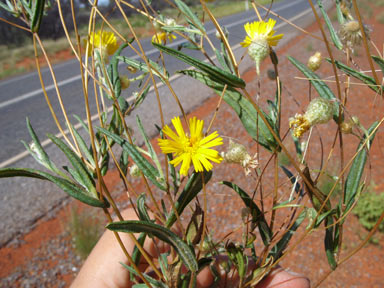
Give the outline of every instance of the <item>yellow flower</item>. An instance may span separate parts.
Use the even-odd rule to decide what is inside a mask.
[[[174,153],[174,159],[169,163],[176,167],[182,162],[180,170],[180,174],[186,176],[192,163],[196,172],[210,171],[213,167],[211,162],[220,163],[223,159],[216,150],[210,149],[212,147],[222,145],[223,141],[216,131],[205,137],[204,138],[203,130],[204,122],[203,120],[199,120],[195,117],[189,119],[189,123],[190,135],[186,134],[183,128],[179,117],[172,118],[172,123],[176,131],[176,134],[167,124],[163,129],[164,134],[168,136],[171,139],[158,139],[159,146],[164,154]]]
[[[284,34],[274,35],[276,31],[272,30],[276,23],[276,21],[272,19],[269,19],[268,22],[260,21],[256,21],[252,23],[245,23],[244,27],[247,34],[243,42],[239,43],[244,47],[248,47],[252,42],[256,42],[260,40],[266,40],[269,46],[277,46],[278,42],[283,36]]]
[[[277,45],[279,40],[283,37],[283,34],[275,35],[273,28],[276,22],[275,20],[269,18],[268,22],[260,21],[245,24],[244,27],[247,34],[243,42],[239,43],[244,47],[248,47],[248,53],[251,58],[255,61],[257,74],[260,74],[260,65],[263,60],[267,57],[270,52],[270,47]]]
[[[176,36],[170,33],[164,32],[157,32],[152,38],[152,42],[159,44],[165,44],[168,38],[171,43],[175,38],[176,40]]]
[[[87,55],[90,56],[94,49],[99,49],[103,57],[107,57],[109,55],[113,55],[119,47],[117,43],[117,40],[113,32],[108,32],[99,30],[95,33],[91,33],[90,36],[89,34]],[[86,45],[87,41],[85,41]]]

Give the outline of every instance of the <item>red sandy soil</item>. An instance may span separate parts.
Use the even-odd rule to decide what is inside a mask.
[[[209,221],[208,226],[217,239],[224,237],[228,232],[241,227],[240,218],[242,203],[231,191],[217,184],[218,180],[232,181],[239,184],[246,191],[251,191],[255,184],[255,179],[245,177],[241,169],[234,165],[218,165],[208,188]],[[284,56],[291,55],[303,62],[318,49],[323,55],[327,55],[324,45],[319,41],[302,34],[277,52],[280,56],[279,69],[283,86],[283,118],[282,133],[287,130],[288,118],[303,111],[308,103],[308,81],[294,79],[295,76],[303,76],[289,62]],[[320,287],[384,287],[383,267],[384,251],[381,245],[367,244],[353,257],[334,272],[322,283]],[[63,233],[63,228],[60,221],[68,212],[67,208],[60,211],[55,219],[40,222],[33,231],[23,237],[24,243],[18,247],[8,246],[0,249],[0,278],[5,277],[13,272],[17,267],[22,269],[32,258],[37,248],[44,246],[47,241]],[[323,231],[319,230],[306,237],[293,252],[288,254],[281,264],[297,272],[307,275],[313,284],[318,283],[329,270],[323,247]],[[383,100],[375,97],[371,91],[360,86],[353,86],[347,106],[348,115],[357,115],[366,128],[374,121],[383,117]],[[256,152],[257,148],[243,130],[235,114],[226,104],[221,104],[212,131],[216,130],[222,135],[229,135],[250,148],[251,154]],[[372,146],[366,172],[368,184],[372,180],[375,184],[375,189],[381,193],[384,189],[384,146],[384,129],[380,127]],[[247,88],[251,95],[256,95],[261,84],[261,103],[266,102],[265,97],[272,99],[275,92],[275,84],[266,78],[265,71],[273,66],[265,60],[261,78],[257,77],[253,68],[243,74],[243,79],[248,83]],[[330,152],[337,125],[331,123],[318,127],[314,133],[315,138],[310,147],[308,161],[311,167],[319,167],[319,156],[321,152],[317,139],[320,134],[324,144],[324,154],[326,158]],[[350,216],[344,226],[344,243],[341,254],[341,259],[359,245],[367,233],[361,226],[356,217]],[[216,108],[219,98],[215,95],[190,114],[209,122]],[[366,21],[375,28],[371,37],[380,48],[384,40],[383,26],[375,21],[375,16]],[[358,143],[356,139],[349,135],[345,135],[345,159],[349,159],[354,153]],[[117,171],[111,171],[105,178],[109,188],[123,191]],[[363,49],[359,49],[356,59],[363,70],[368,70]],[[273,173],[266,173],[264,180],[265,185],[264,190],[271,191],[273,180]],[[322,77],[333,75],[331,66],[324,63],[319,72]],[[56,276],[69,284],[75,276],[73,272]],[[260,162],[265,163],[268,158],[268,153],[260,151]],[[316,25],[312,25],[307,30],[320,36]],[[286,189],[282,186],[278,196],[286,196]],[[294,149],[290,140],[283,141],[289,149]],[[296,242],[303,232],[299,230],[292,243]],[[122,201],[128,202],[123,192],[118,198]],[[340,163],[331,161],[330,166],[340,165]],[[339,155],[337,144],[333,155]],[[294,105],[293,98],[299,103],[300,107]],[[384,10],[376,8],[375,15]],[[310,41],[314,51],[307,48]],[[228,238],[236,241],[236,234]],[[53,281],[49,287],[58,287]],[[312,88],[312,97],[316,97],[316,93]],[[56,265],[54,258],[49,265]],[[345,59],[339,54],[337,59]],[[271,197],[267,191],[265,198]],[[265,201],[268,206],[271,201]]]

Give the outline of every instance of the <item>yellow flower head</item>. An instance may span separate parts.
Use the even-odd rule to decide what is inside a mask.
[[[113,32],[108,32],[99,30],[95,33],[91,33],[89,36],[88,43],[89,47],[87,51],[87,55],[90,57],[95,48],[96,49],[100,49],[101,54],[103,54],[103,56],[113,55],[116,51],[118,48],[117,40]],[[86,45],[87,41],[85,41]]]
[[[164,32],[158,32],[152,36],[152,42],[159,44],[166,44],[168,38],[169,42],[172,42],[175,38],[176,40],[176,36],[170,33]]]
[[[256,67],[256,71],[259,76],[260,72],[260,65],[263,60],[269,55],[271,46],[277,46],[278,42],[283,36],[283,34],[275,35],[273,28],[276,22],[275,20],[269,18],[268,22],[261,21],[257,21],[252,23],[245,23],[244,27],[247,34],[243,42],[239,43],[244,47],[248,47],[248,53],[251,58],[255,61]]]
[[[216,131],[205,137],[204,138],[203,130],[204,122],[203,120],[199,120],[195,117],[189,119],[189,123],[190,135],[186,134],[184,130],[179,117],[172,118],[172,123],[176,131],[176,134],[167,124],[163,129],[164,134],[168,136],[171,139],[158,139],[159,146],[164,154],[174,154],[174,159],[169,163],[177,167],[181,162],[180,174],[186,176],[192,163],[196,172],[210,171],[213,167],[211,162],[220,163],[223,159],[216,150],[210,149],[215,146],[222,145],[223,141]]]
[[[247,34],[243,42],[239,43],[244,47],[248,47],[252,42],[256,42],[260,40],[266,40],[269,46],[277,46],[278,42],[283,36],[284,34],[274,35],[276,31],[272,30],[276,23],[276,21],[272,19],[269,19],[268,22],[261,21],[257,21],[250,23],[245,23],[244,27]]]

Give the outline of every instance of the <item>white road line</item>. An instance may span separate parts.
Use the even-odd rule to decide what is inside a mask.
[[[0,163],[0,168],[3,168],[16,162],[29,155],[29,151],[24,151]],[[289,19],[288,19],[291,23],[292,22],[305,15],[312,11],[311,7],[310,9],[305,10],[299,14]],[[169,82],[171,82],[177,79],[182,76],[184,75],[181,74],[176,74],[171,77],[170,76]],[[42,142],[41,143],[43,147],[45,147],[53,142],[49,139],[47,139]],[[276,26],[276,30],[288,24],[289,23],[283,22]],[[91,117],[92,122],[99,118],[97,114],[96,114]],[[231,49],[235,50],[241,47],[241,46],[242,45],[238,44]],[[79,123],[73,126],[75,127],[73,128],[77,129],[81,127],[81,123]],[[61,133],[57,133],[55,136],[62,139],[63,135]],[[135,98],[131,96],[125,100],[130,101],[134,99]],[[157,86],[158,88],[164,85],[161,81]],[[68,129],[66,129],[63,133],[68,134],[69,133]],[[113,109],[112,106],[108,108],[108,112],[109,112]],[[152,91],[154,88],[152,85],[148,93]],[[214,56],[210,59],[214,60],[217,56]],[[189,69],[193,67],[190,67],[186,69]],[[86,121],[86,119],[83,120]]]
[[[0,103],[0,109],[4,108],[8,106],[22,101],[36,96],[42,93],[43,91],[41,88],[36,90],[32,91],[11,99]],[[75,81],[81,80],[81,75],[79,75],[60,81],[57,83],[59,87],[64,85],[69,84]],[[239,20],[228,25],[225,25],[225,27],[230,28],[239,24],[255,19],[255,16],[254,16]],[[301,0],[297,0],[286,4],[276,9],[275,12],[282,10],[290,6],[292,6],[303,1]],[[174,47],[186,41],[184,40],[178,40],[167,46]],[[158,52],[158,49],[154,48],[146,52],[148,56],[157,52]],[[52,84],[45,87],[47,92],[54,89],[56,87]],[[212,29],[206,32],[208,35],[216,33],[216,29]],[[130,57],[133,59],[139,58],[139,55],[134,55],[136,56]],[[10,79],[11,82],[17,79]],[[26,78],[28,76],[22,76],[22,78]],[[122,65],[125,63],[121,63]]]

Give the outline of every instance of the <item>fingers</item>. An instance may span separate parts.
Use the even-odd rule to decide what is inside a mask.
[[[281,268],[277,268],[274,270],[255,287],[260,288],[273,288],[271,287],[278,288],[310,288],[310,282],[308,278],[302,275],[297,274],[293,272],[288,272]]]

